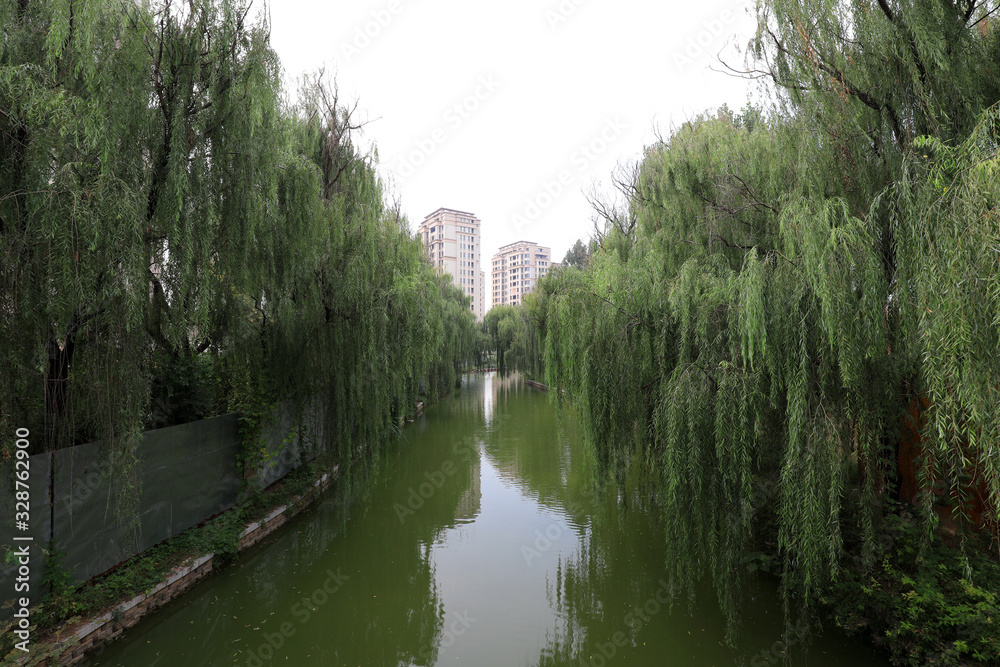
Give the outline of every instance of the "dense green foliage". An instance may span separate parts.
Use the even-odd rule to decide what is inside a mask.
[[[455,371],[474,351],[475,324],[465,297],[435,274],[398,211],[386,206],[372,156],[359,153],[351,138],[361,125],[338,99],[336,87],[320,75],[304,79],[295,105],[284,103],[278,60],[268,44],[268,25],[252,18],[248,1],[207,0],[176,5],[170,2],[34,2],[3,0],[0,6],[0,432],[30,427],[34,447],[51,449],[98,438],[108,441],[122,516],[132,516],[138,491],[133,481],[136,441],[141,430],[228,410],[243,411],[252,436],[277,400],[316,401],[325,414],[325,433],[344,459],[363,456],[378,445],[413,407],[423,379],[431,376],[432,390],[455,385]]]
[[[540,380],[544,377],[544,371],[538,315],[540,311],[536,293],[525,294],[523,303],[517,306],[503,305],[495,306],[486,314],[481,325],[483,336],[480,343],[496,361],[496,366],[501,374],[514,369],[523,372],[529,379]]]
[[[593,250],[589,243],[585,245],[583,241],[578,239],[572,247],[567,252],[562,262],[562,266],[572,266],[580,268],[585,268],[588,262]]]
[[[905,508],[888,516],[882,527],[875,567],[865,571],[858,567],[848,567],[823,600],[829,607],[838,625],[848,630],[869,629],[876,644],[886,649],[896,663],[916,667],[931,664],[1000,664],[1000,638],[995,627],[1000,608],[1000,564],[989,550],[968,550],[966,557],[940,540],[921,550],[921,526],[916,516]]]
[[[880,567],[878,538],[897,495],[900,428],[907,406],[919,397],[930,400],[918,461],[925,540],[934,526],[937,506],[947,506],[958,521],[960,547],[973,529],[968,512],[977,483],[986,488],[987,524],[995,527],[1000,507],[1000,354],[1000,262],[998,119],[1000,115],[1000,33],[987,17],[1000,9],[997,2],[855,2],[770,0],[759,5],[759,28],[746,73],[773,83],[774,108],[705,114],[645,150],[629,200],[628,226],[612,218],[586,268],[557,271],[540,284],[536,324],[543,337],[547,380],[577,405],[601,469],[619,475],[637,455],[658,472],[673,593],[693,595],[694,581],[707,574],[735,631],[746,573],[776,559],[788,607],[806,610],[847,569],[845,541],[857,550],[859,573]]]
[[[486,336],[484,340],[490,353],[494,356],[498,369],[504,371],[508,368],[507,355],[520,328],[519,324],[518,311],[515,307],[507,305],[493,306],[485,315],[481,326]]]

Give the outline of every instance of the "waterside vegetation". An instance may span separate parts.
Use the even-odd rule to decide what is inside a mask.
[[[997,2],[853,2],[768,0],[757,5],[759,27],[739,74],[760,80],[770,102],[702,114],[646,148],[640,161],[613,176],[618,200],[600,203],[593,255],[552,272],[507,320],[525,322],[522,347],[535,355],[524,368],[542,367],[554,400],[574,404],[601,470],[613,484],[637,458],[657,476],[656,496],[666,524],[665,546],[674,600],[691,599],[698,579],[711,581],[735,639],[747,581],[763,569],[780,578],[789,627],[822,611],[848,629],[868,628],[899,664],[996,664],[1000,661],[998,541],[1000,510],[1000,254],[1000,35]]]

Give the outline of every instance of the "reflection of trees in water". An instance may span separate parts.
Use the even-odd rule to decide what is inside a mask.
[[[366,585],[377,591],[372,595],[391,601],[383,605],[359,599],[359,609],[371,608],[362,636],[351,637],[352,642],[363,643],[364,651],[353,649],[350,654],[365,656],[365,664],[408,665],[427,667],[436,663],[446,619],[436,579],[432,553],[433,545],[444,531],[476,516],[480,510],[479,458],[463,447],[456,453],[452,442],[442,438],[414,443],[416,447],[432,449],[415,461],[416,466],[402,474],[394,462],[389,466],[390,472],[379,478],[384,484],[364,507],[369,544],[368,555],[376,564],[369,569],[383,573],[380,581],[365,581]],[[418,489],[442,469],[446,461],[455,467],[451,475],[444,475],[445,483],[434,487],[429,497],[417,496],[421,501],[416,509],[407,504],[412,497],[411,491]],[[399,518],[398,505],[414,510]]]
[[[625,620],[633,606],[643,604],[653,593],[662,574],[663,552],[660,535],[664,534],[654,511],[655,498],[648,484],[634,473],[600,483],[594,478],[595,465],[582,443],[571,412],[559,417],[548,401],[537,400],[536,391],[525,387],[518,377],[494,378],[494,412],[489,438],[485,438],[484,453],[503,478],[517,484],[525,494],[536,499],[541,505],[562,516],[581,536],[575,553],[560,557],[546,584],[546,596],[558,621],[536,663],[541,666],[588,664],[598,642],[606,642],[619,630],[632,642],[642,630],[642,624],[629,625]],[[650,536],[650,541],[636,540],[637,535]]]
[[[442,399],[432,407],[435,419],[453,417],[463,419],[470,419],[473,423],[491,425],[493,408],[502,400],[538,391],[525,385],[520,375],[515,372],[504,373],[490,372],[486,373],[471,373],[463,375],[463,388],[450,396]]]
[[[483,423],[489,424],[491,411],[501,398],[506,399],[510,397],[537,391],[526,386],[518,373],[510,372],[503,374],[495,372],[469,373],[463,376],[463,388],[455,392],[449,397],[443,399],[433,406],[437,416],[445,416],[469,418],[476,424]]]
[[[372,558],[373,563],[391,557],[391,564],[380,563],[378,569],[383,575],[377,582],[366,577],[352,593],[345,608],[358,610],[354,618],[341,616],[337,621],[346,625],[352,630],[348,635],[338,639],[336,644],[345,648],[344,655],[335,655],[335,659],[346,662],[364,655],[366,664],[396,664],[429,666],[434,664],[434,660],[427,660],[425,647],[434,646],[441,635],[443,627],[440,598],[429,544],[420,545],[407,541],[384,553]]]
[[[481,464],[479,455],[472,458],[468,486],[459,499],[453,516],[456,523],[467,523],[473,521],[478,515],[481,509],[482,492],[481,487]]]
[[[462,376],[462,388],[453,392],[450,396],[442,398],[432,407],[435,418],[450,417],[469,419],[471,423],[477,424],[483,421],[485,409],[483,397],[485,393],[490,391],[491,384],[495,382],[498,377],[493,373],[468,373]]]
[[[575,442],[576,432],[571,420],[563,423],[547,400],[538,400],[537,391],[526,387],[517,376],[511,375],[504,378],[494,378],[496,398],[490,437],[485,439],[484,450],[502,477],[517,484],[529,496],[535,498],[541,505],[570,514],[574,525],[586,525],[589,508],[586,502],[590,494],[591,480],[584,450]]]
[[[533,391],[525,386],[521,374],[515,371],[507,371],[503,373],[498,372],[492,373],[494,397],[502,395],[506,397],[511,393],[516,393],[528,391]]]
[[[591,656],[598,656],[597,643],[608,643],[617,632],[623,632],[629,644],[641,644],[640,634],[646,623],[630,613],[641,605],[655,592],[662,574],[662,545],[658,538],[663,531],[650,507],[653,501],[649,493],[631,479],[620,491],[609,485],[586,496],[589,519],[587,529],[575,553],[560,559],[553,578],[547,584],[546,593],[549,604],[560,620],[555,631],[539,654],[537,665],[541,667],[588,664]],[[637,535],[656,536],[650,541],[635,540]]]
[[[262,630],[274,631],[282,622],[290,622],[295,631],[288,643],[299,643],[294,656],[309,656],[307,664],[355,664],[361,655],[367,664],[434,665],[434,660],[421,657],[421,647],[434,647],[443,630],[442,608],[430,550],[438,528],[448,517],[430,508],[427,522],[409,521],[401,527],[385,498],[378,465],[355,469],[350,478],[345,476],[313,512],[276,536],[282,547],[266,549],[243,567],[253,605],[273,613]],[[329,577],[328,572],[345,575],[347,579],[336,592],[317,595]],[[229,642],[218,647],[206,646],[210,652],[221,649],[219,656],[211,656],[213,665],[229,661]],[[202,611],[242,617],[247,613],[241,609]],[[366,517],[365,522],[349,523],[354,512]],[[458,497],[443,495],[442,500],[454,507]],[[370,529],[362,535],[351,527],[362,525]],[[261,643],[256,635],[248,643]],[[382,573],[376,580],[372,572]]]
[[[433,558],[433,545],[444,530],[479,513],[479,456],[456,454],[448,438],[423,438],[413,433],[413,453],[404,452],[405,443],[378,461],[345,475],[315,508],[294,520],[229,570],[228,576],[203,589],[194,604],[176,611],[184,632],[192,615],[212,621],[189,640],[201,646],[196,661],[202,664],[241,664],[286,622],[295,631],[274,654],[275,665],[288,659],[288,664],[378,664],[428,667],[437,661],[437,647],[446,631],[446,621]],[[439,471],[447,460],[455,469],[419,508],[401,522],[393,505],[406,502],[409,490],[426,480],[425,472]],[[128,664],[149,664],[152,648],[139,641],[117,658]],[[347,578],[338,589],[320,593],[331,571]]]

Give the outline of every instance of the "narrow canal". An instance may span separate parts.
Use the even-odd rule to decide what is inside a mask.
[[[803,656],[800,646],[783,647],[780,602],[766,583],[749,592],[746,623],[737,649],[725,647],[723,622],[710,591],[704,591],[691,614],[683,603],[671,613],[664,605],[663,533],[653,510],[635,493],[624,497],[595,491],[592,471],[570,415],[560,418],[545,396],[511,377],[469,376],[462,391],[428,410],[387,453],[384,461],[346,498],[334,493],[219,573],[146,620],[86,664],[92,666],[292,665],[355,666],[567,666],[779,665],[789,650],[795,665],[888,665],[870,649],[827,628]]]

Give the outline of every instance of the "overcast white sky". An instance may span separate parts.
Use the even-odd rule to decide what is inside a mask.
[[[734,65],[744,60],[733,48],[745,46],[754,29],[753,0],[705,0],[701,2],[651,2],[647,0],[514,0],[487,3],[456,0],[375,0],[320,2],[309,0],[271,0],[272,44],[281,58],[287,82],[323,66],[336,75],[342,99],[357,100],[362,119],[373,120],[364,130],[364,139],[378,147],[380,172],[414,228],[426,215],[441,206],[474,212],[483,222],[482,263],[485,268],[498,246],[524,239],[551,246],[557,262],[577,239],[590,237],[592,213],[584,195],[595,183],[606,185],[616,163],[637,159],[658,128],[665,136],[673,125],[725,103],[737,111],[757,88],[746,81],[711,71],[720,52]]]

